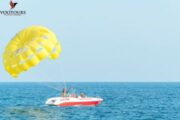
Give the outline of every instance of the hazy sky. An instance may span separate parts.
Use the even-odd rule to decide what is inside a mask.
[[[18,81],[63,81],[64,78],[67,81],[80,81],[84,82],[91,81],[116,81],[120,82],[137,81],[145,82],[150,81],[154,82],[157,81],[180,81],[180,4],[180,0],[88,0],[53,0],[49,1],[45,0],[15,0],[19,3],[14,10],[26,10],[27,14],[19,17],[15,16],[6,16],[0,15],[0,54],[2,55],[4,48],[11,38],[21,29],[31,25],[43,25],[54,31],[57,35],[62,45],[63,50],[60,58],[54,61],[46,60],[36,67],[31,69],[27,72],[22,73],[16,80],[8,75],[3,68],[2,62],[0,62],[0,81],[9,81],[13,82]],[[0,10],[9,10],[9,0],[0,0]]]

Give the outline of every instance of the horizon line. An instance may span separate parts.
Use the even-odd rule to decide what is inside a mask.
[[[0,81],[0,83],[180,83],[180,81],[69,81],[65,82],[61,81]]]

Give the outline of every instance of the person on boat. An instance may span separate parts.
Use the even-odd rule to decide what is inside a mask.
[[[86,97],[84,93],[80,93],[80,97],[83,98],[85,98]]]
[[[68,97],[68,92],[66,88],[63,88],[63,89],[61,93],[61,97]]]
[[[75,98],[79,97],[76,95],[76,90],[72,87],[71,86],[70,91],[69,97]]]
[[[77,95],[74,93],[73,93],[68,96],[70,97],[77,98]]]

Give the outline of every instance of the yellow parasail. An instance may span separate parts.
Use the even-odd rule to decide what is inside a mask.
[[[44,27],[40,26],[31,26],[24,29],[15,35],[12,39],[7,45],[3,54],[3,64],[5,69],[11,76],[16,77],[21,73],[21,72],[26,71],[32,67],[37,65],[42,60],[46,58],[55,59],[58,57],[60,52],[61,52],[61,48],[60,44],[57,39],[55,34],[51,31]]]

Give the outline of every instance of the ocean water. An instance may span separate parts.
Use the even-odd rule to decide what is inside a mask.
[[[100,105],[93,107],[64,107],[48,106],[44,104],[47,98],[57,96],[59,95],[59,91],[51,88],[62,88],[64,83],[0,83],[0,120],[180,120],[180,83],[67,83],[68,88],[76,88],[76,91],[83,92],[90,96],[101,96],[104,100]]]

